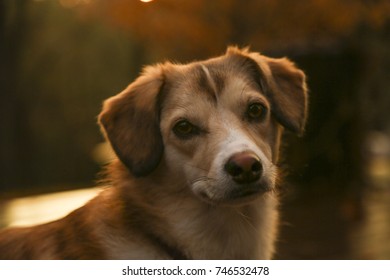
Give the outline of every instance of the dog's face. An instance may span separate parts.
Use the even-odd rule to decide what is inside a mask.
[[[201,198],[211,202],[236,202],[273,189],[275,182],[276,169],[273,162],[279,131],[279,126],[273,119],[271,115],[271,105],[265,96],[261,87],[251,76],[251,64],[237,56],[229,59],[224,58],[202,63],[193,64],[189,66],[176,66],[171,69],[171,77],[175,77],[166,86],[166,95],[162,105],[160,126],[165,149],[164,156],[167,166],[172,170],[183,174],[193,192]]]
[[[182,178],[194,194],[204,201],[220,204],[244,203],[274,189],[277,172],[276,164],[282,127],[286,127],[300,133],[305,125],[307,100],[304,74],[286,59],[271,59],[257,54],[230,48],[225,56],[186,65],[174,65],[169,63],[147,68],[144,74],[120,94],[106,101],[100,120],[105,130],[107,136],[119,158],[136,177],[147,176],[160,166],[164,166],[166,173]]]

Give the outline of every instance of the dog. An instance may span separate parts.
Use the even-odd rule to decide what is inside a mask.
[[[230,46],[224,55],[206,60],[183,64],[164,63],[146,67],[141,75],[122,92],[104,102],[103,109],[98,118],[104,135],[111,145],[117,157],[107,168],[109,186],[93,199],[64,218],[45,224],[24,228],[4,229],[0,235],[0,259],[269,259],[273,257],[278,230],[278,158],[282,132],[286,129],[299,134],[303,132],[307,116],[308,96],[304,73],[286,58],[274,59],[249,50]]]

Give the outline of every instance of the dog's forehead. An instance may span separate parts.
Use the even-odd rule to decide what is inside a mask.
[[[255,78],[253,72],[245,63],[247,59],[238,57],[224,56],[185,65],[174,65],[171,69],[167,84],[168,91],[172,93],[172,98],[176,104],[183,103],[192,102],[197,99],[216,104],[222,95],[238,93],[237,98],[242,97],[243,90],[251,88],[256,91],[260,91],[260,87]]]

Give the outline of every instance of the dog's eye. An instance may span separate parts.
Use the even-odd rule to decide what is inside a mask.
[[[197,127],[190,123],[189,121],[185,120],[181,120],[177,122],[173,128],[173,130],[176,135],[177,136],[181,138],[187,138],[195,134],[197,134],[198,130]]]
[[[263,105],[259,103],[253,103],[249,105],[247,111],[247,116],[248,116],[250,120],[263,120],[266,115],[267,111],[267,108]]]

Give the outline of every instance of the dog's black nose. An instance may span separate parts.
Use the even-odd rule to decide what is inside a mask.
[[[259,158],[253,153],[249,152],[242,152],[233,155],[227,162],[224,167],[225,171],[229,174],[236,183],[241,184],[246,184],[254,182],[259,179],[263,171],[263,167],[261,163]]]

